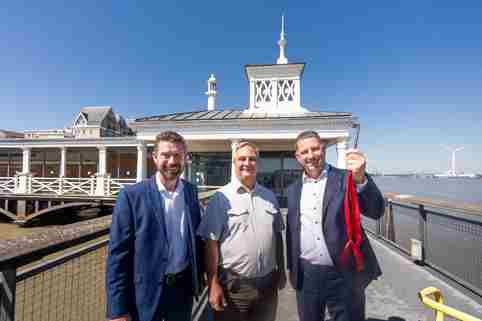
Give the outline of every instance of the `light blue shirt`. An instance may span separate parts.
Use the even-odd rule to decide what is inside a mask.
[[[166,227],[166,231],[168,242],[168,261],[166,271],[166,273],[177,273],[183,271],[189,264],[187,244],[188,242],[187,235],[184,193],[182,180],[178,180],[176,188],[173,192],[167,190],[160,180],[160,173],[156,172],[156,182],[163,201],[164,209],[164,216]]]

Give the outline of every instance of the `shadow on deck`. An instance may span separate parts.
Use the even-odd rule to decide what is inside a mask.
[[[461,292],[453,286],[436,277],[424,268],[417,265],[380,242],[371,237],[371,242],[379,260],[384,274],[377,280],[371,283],[366,292],[367,298],[366,310],[367,314],[367,321],[428,321],[435,320],[433,311],[425,307],[418,299],[418,292],[425,287],[434,286],[440,289],[445,297],[445,304],[480,318],[482,314],[482,298],[471,298]],[[277,321],[299,321],[297,314],[295,292],[288,284],[285,289],[280,292]],[[209,311],[204,311],[199,320],[204,321],[210,320]]]

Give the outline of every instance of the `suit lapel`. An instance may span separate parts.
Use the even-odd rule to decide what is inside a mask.
[[[326,183],[323,201],[323,220],[327,214],[327,210],[328,206],[334,198],[335,196],[340,194],[339,193],[341,188],[341,184],[339,172],[330,166],[328,170]]]
[[[156,176],[154,175],[148,180],[148,190],[147,194],[149,199],[149,202],[156,218],[161,227],[161,231],[164,233],[164,238],[167,242],[167,237],[166,226],[164,216],[164,206],[163,201],[158,188],[156,181]]]
[[[301,224],[300,217],[300,210],[301,194],[302,190],[303,182],[302,178],[297,181],[297,182],[294,189],[294,193],[293,193],[296,198],[294,204],[294,210],[295,218],[294,223],[295,221],[297,226],[299,226]]]
[[[192,192],[192,190],[183,180],[184,187],[183,189],[185,205],[185,217],[187,225],[188,235],[189,252],[192,268],[192,276],[196,294],[200,292],[198,286],[199,286],[197,269],[197,257],[195,239],[195,235],[196,231],[194,230],[193,221],[193,213],[191,207],[192,202],[196,201]]]

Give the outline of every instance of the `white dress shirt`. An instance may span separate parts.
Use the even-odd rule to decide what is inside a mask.
[[[313,179],[303,174],[303,182],[300,201],[301,239],[301,252],[300,257],[315,265],[334,266],[326,244],[323,232],[322,212],[323,208],[323,201],[327,178],[328,167],[326,165],[319,178]]]
[[[188,240],[187,237],[187,231],[185,219],[185,204],[183,188],[183,184],[181,180],[178,180],[176,188],[173,192],[167,190],[160,180],[160,173],[156,172],[156,182],[163,201],[164,209],[164,217],[169,248],[168,261],[166,271],[166,273],[177,273],[182,271],[187,267],[189,263],[187,247]]]
[[[315,265],[334,266],[333,262],[328,250],[323,232],[323,217],[322,213],[323,209],[323,201],[326,188],[326,184],[329,165],[326,165],[319,178],[315,179],[311,178],[303,174],[303,182],[300,201],[301,239],[301,252],[300,257]],[[357,193],[362,192],[368,182],[366,176],[364,183],[356,185]]]

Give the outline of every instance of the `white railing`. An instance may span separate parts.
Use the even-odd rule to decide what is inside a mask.
[[[36,177],[30,177],[29,188],[26,190],[33,194],[37,193],[42,194],[54,194],[61,195],[61,182],[62,178],[56,178]]]
[[[33,177],[28,174],[20,174],[14,177],[0,177],[0,194],[34,194],[67,195],[110,196],[115,196],[123,187],[137,183],[135,179],[126,179],[112,178],[104,176],[100,176],[88,178],[50,177]]]
[[[0,193],[9,194],[14,194],[16,190],[16,186],[17,178],[15,177],[0,177]]]
[[[106,178],[105,183],[105,191],[106,195],[117,195],[120,190],[124,187],[130,185],[132,185],[136,183],[136,179],[124,179],[110,178]]]
[[[96,184],[96,180],[95,176],[90,178],[62,178],[62,187],[61,192],[64,196],[66,194],[85,195],[93,195],[95,191]]]

